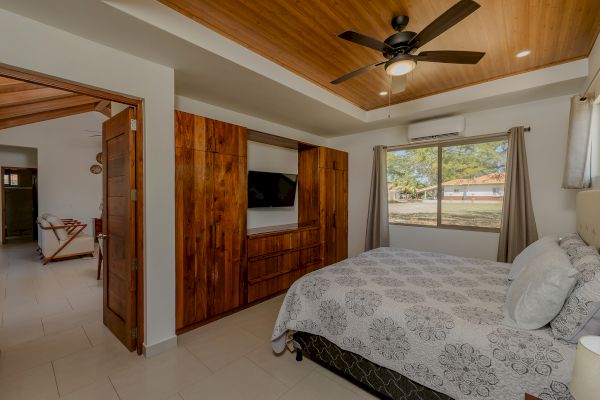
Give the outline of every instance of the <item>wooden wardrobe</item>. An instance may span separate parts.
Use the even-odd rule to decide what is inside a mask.
[[[247,167],[246,157],[247,139],[247,129],[237,126],[177,111],[175,115],[176,171],[176,262],[177,329],[182,328],[234,309],[242,304],[241,297],[242,269],[246,259]]]
[[[298,224],[247,229],[247,144],[249,132],[246,128],[182,112],[175,111],[176,179],[176,329],[180,333],[246,306],[281,293],[302,275],[347,258],[348,160],[347,153],[262,133],[251,132],[251,140],[298,150]]]

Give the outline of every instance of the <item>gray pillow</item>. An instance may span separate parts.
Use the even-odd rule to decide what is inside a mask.
[[[572,266],[566,253],[555,243],[546,246],[546,251],[535,256],[526,268],[515,278],[508,291],[505,306],[506,313],[518,327],[525,329],[538,329],[548,324],[563,308],[564,303],[576,282],[577,272]]]
[[[64,226],[64,222],[59,218],[55,216],[51,215],[50,215],[46,217],[46,219],[53,227]],[[54,231],[60,241],[63,241],[68,239],[68,234],[64,228],[54,229]]]
[[[577,283],[561,311],[551,323],[552,331],[555,337],[576,344],[580,337],[587,335],[600,335],[600,255],[596,249],[587,245],[583,242],[578,244],[572,244],[567,251],[573,266],[578,272]]]
[[[511,269],[508,275],[508,281],[513,281],[538,255],[543,253],[556,246],[558,242],[554,237],[547,236],[538,240],[530,245],[515,258],[512,264]]]

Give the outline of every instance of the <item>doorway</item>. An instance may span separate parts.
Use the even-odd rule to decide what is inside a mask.
[[[23,168],[0,166],[2,206],[2,243],[4,244],[10,241],[23,241],[28,240],[32,241],[37,240],[37,232],[36,221],[38,213],[37,200],[37,169],[33,168]]]
[[[12,110],[32,109],[31,115],[16,115],[11,119],[8,112],[0,114],[0,136],[3,128],[50,119],[61,118],[60,112],[79,113],[106,110],[112,102],[122,104],[124,109],[112,115],[105,121],[101,132],[103,147],[99,162],[104,166],[102,226],[103,242],[103,319],[104,325],[130,350],[137,350],[138,354],[142,354],[144,338],[144,269],[143,256],[144,252],[143,151],[143,100],[31,72],[0,66],[0,88],[4,94],[10,92],[9,85],[19,85],[23,88],[37,89],[41,86],[52,92],[53,99],[16,105]],[[64,110],[58,111],[50,107],[59,102],[64,103]],[[16,80],[20,83],[9,82],[2,88],[2,79]],[[123,226],[128,228],[127,234],[121,234]],[[8,168],[9,172],[7,180],[11,179],[12,170]],[[70,233],[67,222],[63,227]],[[86,104],[73,104],[80,101]]]

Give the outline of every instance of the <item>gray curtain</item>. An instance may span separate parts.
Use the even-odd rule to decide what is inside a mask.
[[[503,212],[497,259],[501,262],[512,262],[516,256],[530,244],[539,239],[532,205],[523,127],[510,128],[509,139]]]
[[[593,103],[593,95],[583,100],[579,96],[572,96],[571,101],[567,148],[563,177],[562,187],[570,189],[578,189],[590,187],[590,164],[591,160],[590,153],[591,148],[590,144]]]
[[[388,218],[387,187],[387,167],[386,156],[387,154],[385,146],[375,146],[374,151],[373,166],[372,173],[370,193],[368,213],[366,238],[365,245],[365,250],[369,250],[380,247],[389,247],[389,222]]]

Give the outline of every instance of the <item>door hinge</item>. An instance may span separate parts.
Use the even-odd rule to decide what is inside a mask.
[[[133,201],[137,201],[137,189],[132,189],[131,192],[131,200]]]
[[[137,339],[138,335],[138,331],[137,327],[133,327],[135,328],[132,328],[132,337],[133,339]]]
[[[132,269],[133,271],[137,271],[138,267],[138,260],[137,258],[133,258],[132,261]]]
[[[130,122],[130,129],[133,131],[137,131],[137,120],[135,119],[131,119]]]

